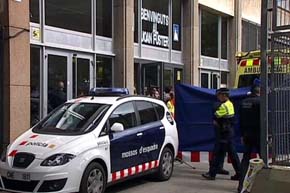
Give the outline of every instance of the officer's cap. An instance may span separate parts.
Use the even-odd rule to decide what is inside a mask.
[[[230,92],[228,88],[221,88],[216,90],[216,95],[221,94],[225,94],[229,95],[230,93]]]

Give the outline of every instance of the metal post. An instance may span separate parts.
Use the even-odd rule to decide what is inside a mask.
[[[4,84],[3,75],[4,69],[3,71],[4,61],[4,31],[2,26],[0,26],[0,136],[0,153],[2,150],[4,141],[3,140],[4,127],[3,120],[3,100],[4,102],[3,95],[3,90]]]
[[[260,141],[261,149],[261,157],[266,165],[266,168],[268,165],[268,113],[268,66],[267,62],[268,36],[268,18],[267,14],[268,10],[268,0],[262,0],[261,9],[261,110],[261,119],[260,117],[261,125]]]

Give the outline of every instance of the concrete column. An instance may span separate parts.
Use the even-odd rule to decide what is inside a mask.
[[[237,69],[237,62],[235,56],[237,52],[241,51],[242,39],[242,15],[241,4],[241,0],[235,0],[235,12],[234,17],[230,19],[229,24],[229,49],[229,58],[228,58],[230,74],[229,72],[229,87],[233,87],[235,82]]]
[[[185,66],[184,67],[184,79],[185,83],[195,85],[199,85],[199,70],[198,68],[200,64],[200,52],[199,19],[199,8],[198,1],[194,0],[184,0],[182,5],[183,7],[183,61]]]
[[[134,83],[134,0],[113,0],[114,6],[114,33],[113,37],[114,41],[114,49],[116,56],[115,55],[114,72],[115,73],[114,80],[114,85],[117,87],[125,87],[129,89],[131,94],[133,93]]]
[[[4,0],[5,8],[2,16],[5,31],[4,52],[4,115],[4,129],[4,145],[8,143],[30,127],[30,54],[29,19],[29,1],[23,1],[19,2],[11,0]]]

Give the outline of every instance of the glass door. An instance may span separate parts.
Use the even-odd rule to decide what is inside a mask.
[[[165,67],[164,72],[163,78],[164,88],[170,88],[168,87],[172,88],[174,85],[173,69],[171,68],[166,68]]]
[[[210,77],[208,72],[201,72],[200,81],[200,86],[203,88],[210,88]]]
[[[204,88],[214,89],[218,89],[220,86],[220,78],[219,78],[220,76],[218,72],[202,71],[201,70],[200,79],[200,86]]]
[[[89,91],[93,86],[93,57],[88,55],[74,54],[73,53],[72,64],[72,77],[73,81],[72,89],[73,93],[72,97],[75,98],[87,95]]]
[[[211,75],[211,88],[214,89],[218,89],[220,84],[219,81],[219,73],[212,72]]]
[[[70,83],[71,83],[68,78],[69,77],[68,68],[69,68],[68,64],[70,59],[68,53],[55,51],[47,51],[46,56],[46,60],[44,68],[44,112],[43,114],[45,115],[50,112],[57,107],[65,102],[68,98],[68,94]]]
[[[68,100],[74,98],[80,97],[88,94],[90,88],[94,87],[94,78],[95,74],[93,68],[94,70],[93,56],[79,53],[74,53],[61,51],[51,50],[46,50],[46,58],[43,71],[44,76],[43,81],[44,94],[43,101],[43,114],[44,116]]]
[[[160,98],[161,96],[160,90],[161,92],[162,90],[162,83],[161,85],[162,80],[161,79],[162,75],[161,72],[162,74],[161,66],[162,68],[162,63],[151,63],[149,64],[142,64],[142,94],[156,98]]]

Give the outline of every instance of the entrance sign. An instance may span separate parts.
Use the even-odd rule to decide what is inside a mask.
[[[142,43],[149,44],[149,45],[158,46],[166,48],[168,48],[169,44],[169,41],[168,34],[166,35],[160,34],[159,27],[164,26],[167,28],[167,32],[168,30],[169,20],[169,16],[165,14],[164,14],[154,11],[144,8],[142,8],[141,11],[141,20],[146,22],[150,24],[151,27],[152,25],[152,31],[150,31],[147,29],[142,28]]]

